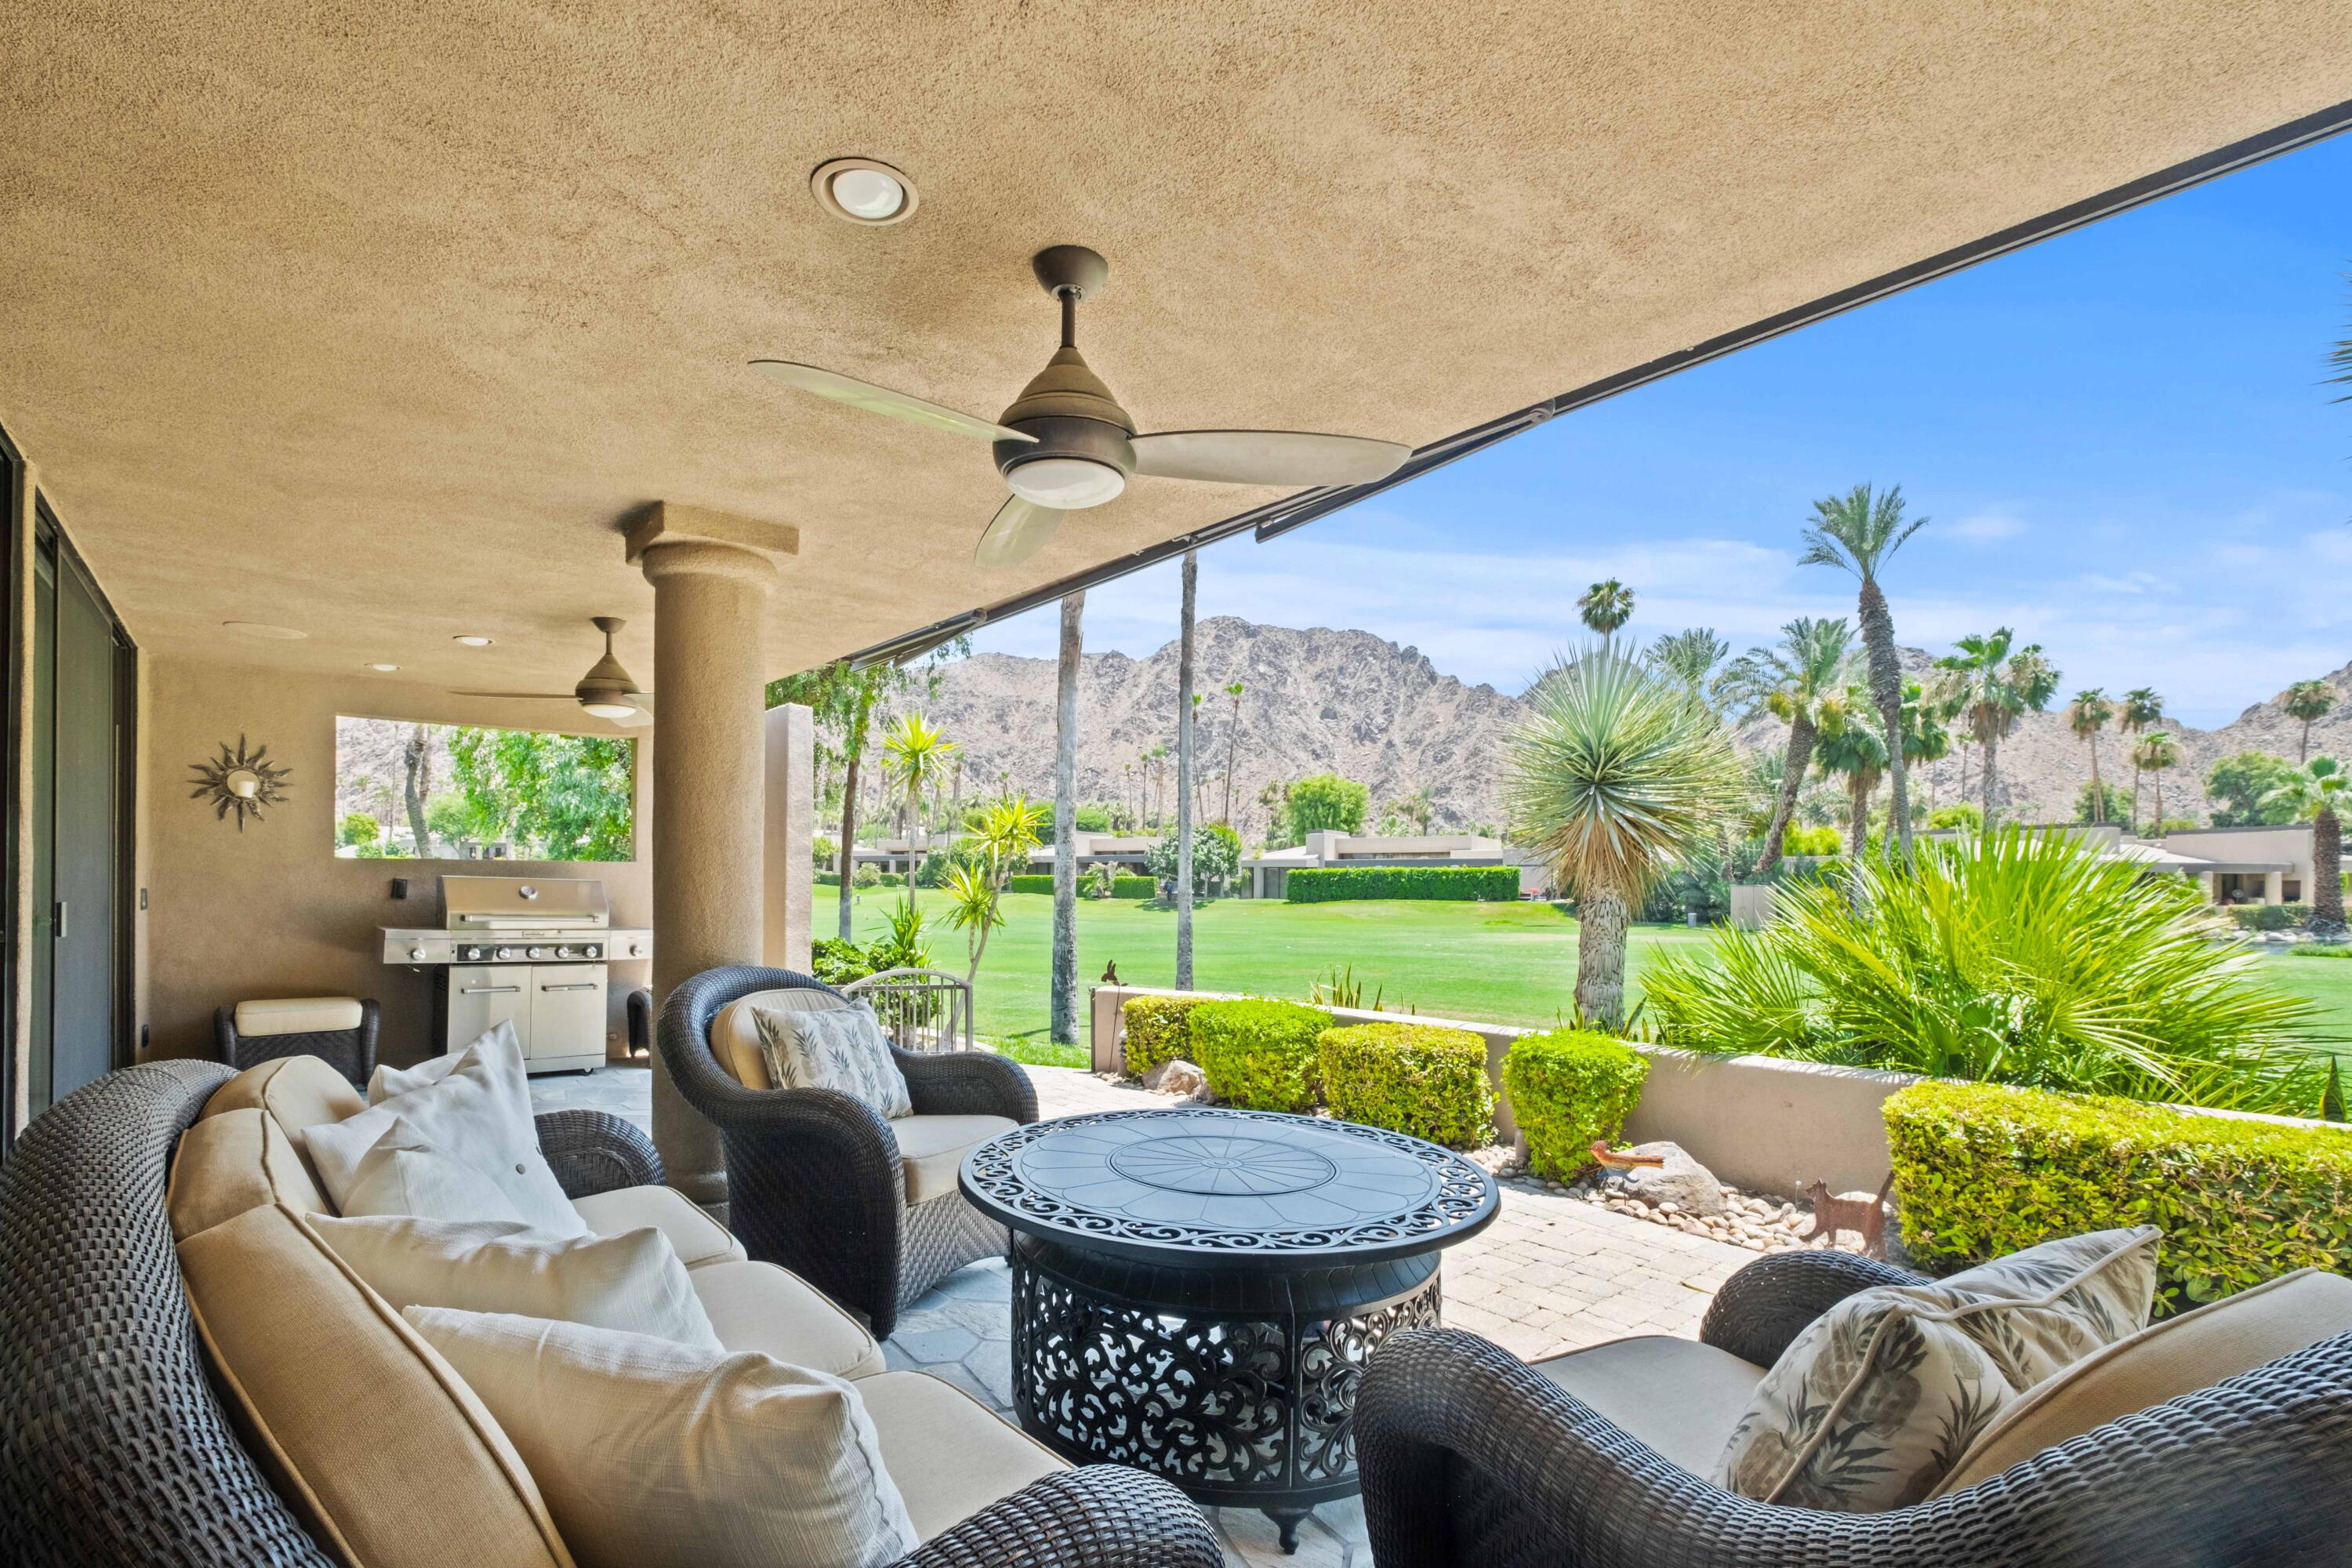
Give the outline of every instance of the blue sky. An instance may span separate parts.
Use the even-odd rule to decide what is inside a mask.
[[[2352,331],[2352,137],[2338,138],[1581,411],[1264,546],[1243,538],[1202,552],[1200,610],[1281,625],[1359,626],[1423,649],[1444,672],[1515,691],[1579,632],[1572,600],[1595,578],[1616,575],[1636,590],[1634,632],[1645,637],[1706,624],[1744,649],[1796,614],[1853,614],[1852,579],[1796,563],[1811,500],[1862,481],[1897,484],[1931,525],[1901,551],[1885,577],[1900,640],[1945,652],[1955,637],[2004,624],[2045,645],[2067,686],[2158,687],[2176,719],[2210,727],[2296,679],[2352,660],[2352,411],[2324,384],[2328,346]],[[1089,594],[1087,642],[1141,656],[1174,636],[1177,582],[1172,563]],[[1051,606],[986,630],[980,648],[1050,657],[1055,627]]]

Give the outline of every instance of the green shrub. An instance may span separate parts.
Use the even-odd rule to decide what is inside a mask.
[[[1195,1061],[1189,1021],[1192,1011],[1210,999],[1195,995],[1146,995],[1129,998],[1121,1007],[1124,1029],[1123,1057],[1126,1072],[1139,1079],[1167,1061],[1181,1058]]]
[[[2158,1270],[2158,1311],[2179,1310],[2309,1265],[2352,1274],[2352,1133],[2332,1126],[2301,1126],[2198,1114],[2126,1100],[1973,1084],[1922,1082],[1890,1097],[1884,1109],[1906,1247],[1924,1266],[1942,1271],[2013,1252],[2054,1237],[2148,1223],[2163,1229]]]
[[[1824,858],[1838,856],[1844,847],[1843,836],[1835,826],[1822,825],[1811,826],[1792,823],[1784,830],[1783,854],[1795,856]]]
[[[876,973],[876,967],[864,951],[852,942],[835,937],[818,937],[812,942],[812,973],[816,978],[836,988]]]
[[[1305,903],[1361,900],[1414,900],[1478,901],[1507,901],[1517,899],[1520,877],[1517,867],[1430,866],[1421,867],[1305,868],[1287,873],[1285,901]]]
[[[2273,905],[2242,905],[2228,907],[2229,916],[2240,929],[2261,931],[2281,931],[2306,925],[2310,915],[2310,906],[2304,903],[2284,903]]]
[[[1595,1141],[1615,1142],[1637,1100],[1650,1067],[1647,1059],[1620,1037],[1592,1030],[1565,1029],[1522,1037],[1512,1044],[1504,1065],[1504,1082],[1515,1119],[1528,1144],[1529,1166],[1537,1174],[1558,1180],[1570,1179],[1593,1163],[1589,1149]]]
[[[1212,1089],[1225,1101],[1248,1109],[1301,1112],[1312,1108],[1320,1094],[1317,1047],[1321,1034],[1335,1026],[1330,1013],[1287,1001],[1252,998],[1206,1003],[1192,1010],[1189,1020],[1192,1046]]]
[[[1150,876],[1117,875],[1113,878],[1112,895],[1113,899],[1150,899],[1157,895],[1157,883]]]
[[[1979,806],[1965,802],[1937,808],[1927,816],[1927,824],[1930,830],[1980,829],[1983,824],[1983,813]]]
[[[856,888],[868,889],[882,885],[883,875],[877,867],[870,862],[855,864],[851,873],[852,885]]]
[[[1334,1117],[1383,1128],[1457,1148],[1475,1148],[1491,1141],[1493,1102],[1485,1039],[1469,1030],[1431,1025],[1376,1023],[1327,1029],[1318,1037],[1318,1059],[1325,1100]]]
[[[1110,897],[1120,899],[1149,899],[1156,895],[1157,886],[1150,877],[1126,875],[1114,875]],[[1014,874],[1006,880],[1005,892],[1052,896],[1054,889],[1052,874]],[[1080,895],[1086,894],[1085,883],[1087,874],[1082,870],[1078,879]]]

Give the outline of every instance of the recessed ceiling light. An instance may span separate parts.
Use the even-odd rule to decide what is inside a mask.
[[[487,636],[468,634],[457,636],[453,639],[462,645],[472,647],[479,647],[491,646],[494,639]]]
[[[269,624],[244,621],[227,621],[221,624],[226,628],[245,636],[269,640],[301,640],[307,637],[307,631]]]
[[[374,671],[388,673],[396,671],[400,668],[397,664],[380,662],[370,662],[363,667]]]
[[[910,181],[899,170],[870,159],[851,157],[831,160],[820,165],[812,175],[811,187],[820,205],[835,216],[860,225],[877,226],[898,222],[914,213],[919,199]]]

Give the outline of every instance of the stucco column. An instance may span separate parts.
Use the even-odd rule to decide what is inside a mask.
[[[657,1005],[683,981],[710,968],[762,962],[764,767],[763,611],[777,571],[766,554],[731,543],[679,537],[651,543],[638,559],[656,593],[656,732],[653,830],[654,985]],[[652,1089],[652,1132],[671,1184],[705,1205],[725,1202],[726,1184],[718,1131],[682,1100],[656,1051]]]
[[[2276,871],[2264,872],[2263,897],[2265,904],[2274,906],[2284,902],[2283,889],[2283,873]]]
[[[762,963],[805,973],[811,967],[814,873],[812,848],[814,826],[814,728],[812,710],[800,704],[782,704],[765,713]]]

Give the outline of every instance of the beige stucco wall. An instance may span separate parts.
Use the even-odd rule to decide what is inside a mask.
[[[377,997],[383,1005],[380,1060],[400,1065],[429,1054],[432,1030],[430,974],[382,964],[378,927],[438,924],[436,876],[458,871],[594,876],[605,881],[616,926],[652,925],[649,839],[652,740],[637,732],[637,859],[589,865],[337,859],[332,853],[335,718],[340,715],[595,731],[597,723],[553,703],[474,700],[361,670],[345,679],[165,657],[148,659],[142,713],[145,810],[142,858],[149,909],[139,918],[145,973],[141,1020],[152,1030],[147,1056],[205,1055],[210,1050],[213,1008],[242,998],[327,994]],[[188,793],[190,764],[241,734],[290,769],[288,801],[240,832]],[[626,991],[649,983],[647,963],[612,964],[607,1044],[623,1048]],[[407,902],[392,900],[388,884],[398,876],[412,881]]]

